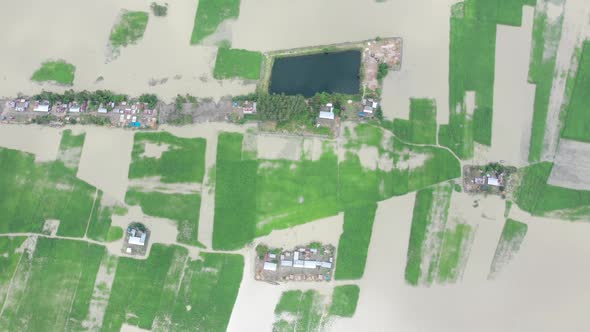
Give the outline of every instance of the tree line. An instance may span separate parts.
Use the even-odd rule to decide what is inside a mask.
[[[76,92],[73,90],[67,90],[62,94],[53,92],[45,91],[33,96],[33,100],[42,101],[46,100],[53,104],[57,102],[68,103],[74,102],[81,103],[88,102],[95,105],[99,105],[101,104],[106,105],[111,103],[120,104],[120,103],[130,101],[131,99],[127,94],[116,94],[109,90],[97,90],[92,92],[85,90]],[[154,109],[158,102],[158,97],[154,94],[142,94],[137,100],[140,102],[148,104],[150,108]]]

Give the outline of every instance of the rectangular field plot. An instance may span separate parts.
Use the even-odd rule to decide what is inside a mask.
[[[35,246],[33,241],[29,252],[35,252],[31,255],[24,253],[18,264],[0,317],[0,331],[50,331],[83,330],[82,323],[88,315],[89,305],[97,272],[103,255],[106,251],[103,247],[79,241],[75,241],[39,238]]]

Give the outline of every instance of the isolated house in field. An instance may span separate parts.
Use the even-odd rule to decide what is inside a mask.
[[[141,234],[141,236],[135,236],[135,232],[131,232],[134,234],[130,236],[129,235],[128,243],[134,245],[144,246],[145,245],[146,235],[145,233]]]
[[[487,177],[487,184],[493,186],[501,186],[501,183],[499,179],[494,177]]]

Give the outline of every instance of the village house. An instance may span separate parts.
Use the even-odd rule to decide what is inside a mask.
[[[41,101],[43,102],[38,102],[36,103],[34,108],[33,111],[38,112],[49,112],[50,108],[50,103],[47,101]]]
[[[333,120],[335,119],[335,115],[333,111],[334,108],[332,103],[328,103],[320,108],[319,117],[321,119]]]

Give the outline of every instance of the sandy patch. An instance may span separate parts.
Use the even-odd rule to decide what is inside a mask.
[[[323,152],[324,146],[325,144],[327,149],[333,149],[334,147],[331,141],[323,140],[319,138],[315,137],[304,138],[303,145],[303,150],[302,155],[303,153],[304,158],[314,161],[319,160]]]
[[[168,194],[190,194],[197,193],[201,191],[201,184],[197,183],[167,183],[161,182],[161,177],[157,176],[152,177],[148,177],[140,179],[135,179],[129,180],[129,188],[143,192],[149,192],[156,191]]]
[[[77,176],[83,180],[95,186],[114,198],[120,201],[124,201],[128,183],[128,171],[131,160],[131,154],[133,143],[133,132],[125,130],[119,129],[95,127],[87,127],[85,142],[80,161]]]
[[[88,315],[82,323],[82,327],[86,328],[89,331],[99,331],[103,322],[104,315],[109,301],[112,285],[114,280],[118,261],[117,257],[106,254],[103,258],[99,267],[96,277],[92,296],[90,302]]]
[[[590,319],[585,310],[589,303],[590,291],[585,286],[590,275],[590,268],[582,263],[590,253],[590,245],[587,240],[590,235],[590,224],[564,222],[542,218],[529,218],[526,213],[518,214],[516,219],[529,223],[529,230],[519,253],[495,281],[487,281],[487,270],[478,277],[470,272],[473,266],[468,266],[464,278],[466,282],[452,285],[417,288],[406,285],[404,279],[404,269],[412,214],[413,198],[413,194],[390,199],[379,204],[365,274],[360,283],[361,291],[356,315],[351,319],[339,319],[331,327],[331,331],[487,331],[575,331],[590,324]],[[477,259],[477,242],[482,240],[479,232],[484,232],[483,221],[478,229],[470,260]],[[495,247],[489,244],[490,257]]]
[[[64,150],[59,151],[57,157],[57,159],[63,162],[66,167],[72,168],[74,169],[78,167],[79,162],[82,151],[82,147],[75,147],[77,148],[72,148]]]
[[[379,159],[379,152],[377,147],[363,145],[358,152],[358,156],[360,160],[362,166],[369,169],[374,170],[377,168],[377,162]]]
[[[55,236],[59,227],[61,221],[57,220],[51,219],[45,221],[42,232],[43,234],[51,236]]]
[[[395,167],[402,169],[412,169],[417,168],[423,166],[425,162],[431,158],[431,155],[427,153],[416,153],[408,150],[401,152],[402,158],[396,163]]]
[[[145,141],[144,151],[140,157],[155,158],[159,159],[163,153],[169,150],[170,146],[171,145],[165,144],[157,144],[146,142]]]
[[[27,125],[2,125],[0,132],[0,146],[11,149],[15,149],[34,154],[36,162],[52,161],[56,159],[58,152],[61,139],[61,135],[60,130],[53,128],[43,126]]]
[[[335,282],[305,282],[287,283],[275,285],[254,280],[254,273],[255,246],[259,243],[264,243],[273,247],[291,248],[295,246],[316,241],[336,245],[342,232],[343,214],[296,226],[289,229],[274,231],[266,236],[256,239],[254,243],[241,251],[244,255],[245,259],[244,275],[227,331],[271,331],[275,318],[274,310],[283,291],[294,289],[313,289],[326,296],[330,296]]]
[[[37,0],[26,0],[4,5],[0,14],[4,28],[0,33],[0,42],[6,49],[19,50],[5,53],[0,68],[2,75],[0,82],[0,95],[15,95],[19,92],[30,94],[43,90],[62,91],[67,88],[47,84],[43,85],[29,81],[32,74],[46,59],[63,59],[77,66],[74,84],[74,90],[107,89],[136,96],[146,92],[155,93],[162,98],[171,100],[178,94],[188,93],[197,96],[218,98],[228,94],[243,94],[254,91],[255,86],[243,84],[239,81],[218,81],[209,79],[202,81],[201,76],[210,77],[218,48],[209,46],[191,46],[189,42],[194,23],[194,17],[198,2],[187,0],[176,1],[170,4],[166,18],[154,18],[149,7],[150,2],[107,0],[101,2],[101,6],[92,8],[91,15],[79,15],[89,11],[88,2],[73,0],[58,0],[51,3]],[[143,38],[135,45],[122,48],[118,57],[107,63],[109,33],[122,9],[151,12]],[[49,29],[40,17],[69,17],[69,20],[54,20]],[[28,12],[20,18],[10,14],[14,12]],[[249,21],[249,25],[260,25],[259,20]],[[72,29],[72,26],[84,26],[84,29]],[[154,81],[166,83],[153,85]],[[104,79],[97,83],[98,76]],[[38,31],[44,31],[42,38]]]
[[[268,135],[262,134],[257,136],[257,146],[258,158],[263,159],[269,159],[273,160],[280,159],[284,159],[297,161],[301,159],[303,142],[301,138],[297,137],[287,137],[275,135]]]
[[[465,92],[464,101],[466,114],[473,116],[473,114],[476,108],[476,95],[475,91],[467,91]]]
[[[551,174],[548,180],[548,184],[580,190],[590,190],[590,143],[579,142],[571,140],[561,139],[559,145]]]
[[[487,161],[494,161],[503,160],[507,163],[518,167],[526,165],[528,160],[535,90],[535,86],[528,83],[528,75],[534,13],[534,8],[524,5],[523,10],[522,27],[514,27],[501,25],[497,25],[495,78],[494,83],[494,102],[492,136],[492,145],[486,156]]]
[[[573,61],[575,52],[577,48],[581,47],[589,31],[588,26],[590,12],[590,8],[586,0],[569,0],[565,1],[563,26],[560,40],[557,52],[556,65],[556,69],[552,85],[546,122],[543,150],[541,159],[544,161],[552,161],[557,151],[561,128],[560,119],[560,114],[565,101],[565,93],[566,83],[569,75],[577,70],[577,61]],[[557,9],[552,9],[553,12],[557,13]]]
[[[123,323],[123,324],[120,331],[123,332],[147,332],[151,330],[148,330],[142,329],[136,326],[125,323]]]

